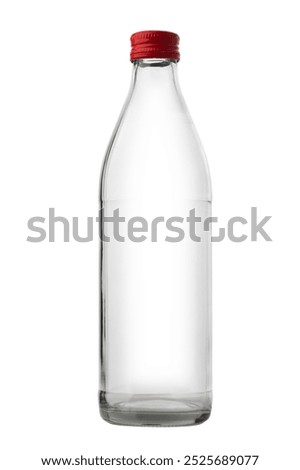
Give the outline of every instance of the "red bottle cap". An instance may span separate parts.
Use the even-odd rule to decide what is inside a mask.
[[[143,31],[135,33],[131,36],[131,49],[130,60],[133,61],[140,59],[155,58],[164,58],[178,60],[180,59],[179,46],[179,36],[176,34],[171,32],[151,30],[149,31]]]

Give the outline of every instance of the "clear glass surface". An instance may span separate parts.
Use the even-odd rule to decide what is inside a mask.
[[[102,231],[111,241],[101,241],[100,260],[101,268],[101,348],[100,412],[104,419],[114,424],[172,426],[198,424],[210,416],[211,406],[211,243],[209,230],[203,230],[203,224],[199,224],[196,231],[202,242],[190,238],[191,225],[188,220],[192,210],[203,220],[211,215],[211,188],[208,168],[204,152],[179,88],[177,77],[177,62],[165,59],[137,60],[133,66],[133,78],[129,94],[110,142],[101,175],[100,202]],[[137,230],[130,240],[128,221],[134,217],[143,218],[147,223],[147,231]],[[112,217],[116,210],[126,221],[119,224],[117,240],[115,226],[103,218]],[[176,226],[184,230],[184,239],[174,242],[178,234]],[[177,218],[172,230],[166,221],[173,217]]]

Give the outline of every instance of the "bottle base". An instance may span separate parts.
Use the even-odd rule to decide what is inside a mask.
[[[162,427],[187,426],[200,424],[209,418],[211,411],[211,392],[184,395],[168,394],[155,395],[149,394],[141,394],[135,395],[127,394],[107,393],[102,391],[100,394],[100,413],[102,418],[109,423],[118,425],[141,426],[160,426]]]

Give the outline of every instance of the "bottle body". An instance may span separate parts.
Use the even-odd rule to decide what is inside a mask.
[[[211,245],[209,225],[203,223],[211,216],[211,192],[209,175],[205,156],[177,83],[176,62],[168,59],[135,60],[131,90],[112,138],[102,171],[100,197],[101,219],[101,364],[100,409],[102,417],[108,421],[117,424],[174,426],[200,423],[209,417],[211,406]]]

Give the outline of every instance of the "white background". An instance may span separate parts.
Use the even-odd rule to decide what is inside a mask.
[[[299,56],[300,34],[300,7],[298,1],[236,0],[151,0],[96,1],[90,0],[1,1],[0,13],[1,213],[1,323],[0,327],[1,381],[0,423],[1,427],[1,469],[42,469],[40,457],[115,456],[169,456],[180,459],[187,454],[260,454],[257,468],[270,470],[299,468],[299,418],[299,243],[300,73]],[[181,38],[180,83],[207,153],[214,188],[214,213],[224,220],[233,215],[249,216],[251,206],[258,206],[259,216],[273,215],[267,229],[274,242],[219,243],[214,245],[214,401],[211,419],[201,426],[185,428],[129,428],[109,425],[99,418],[97,398],[98,378],[98,243],[62,243],[28,243],[27,219],[36,215],[47,217],[49,207],[55,207],[57,215],[80,216],[83,230],[86,216],[96,216],[100,167],[109,138],[127,92],[130,80],[129,35],[142,29],[164,29],[177,32]]]

